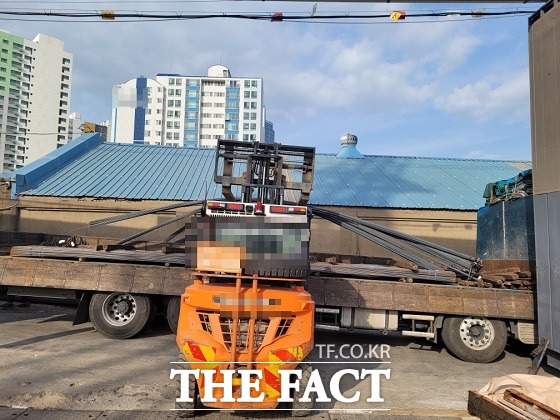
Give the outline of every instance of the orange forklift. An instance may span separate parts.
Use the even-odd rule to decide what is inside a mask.
[[[197,378],[190,374],[188,384],[190,401],[175,402],[180,416],[191,417],[204,407],[232,410],[272,409],[278,406],[281,393],[281,370],[300,369],[299,388],[291,391],[293,416],[308,415],[314,401],[299,401],[311,373],[310,365],[302,363],[313,347],[314,318],[314,303],[304,286],[309,273],[309,225],[311,216],[306,205],[312,188],[315,148],[219,140],[216,151],[214,182],[222,186],[223,200],[205,200],[201,217],[191,219],[187,237],[187,256],[194,268],[193,281],[181,297],[180,313],[176,340],[181,352],[180,369],[208,371]],[[247,370],[256,371],[252,386],[242,380]],[[232,389],[224,388],[226,372]],[[176,397],[181,395],[180,379]]]

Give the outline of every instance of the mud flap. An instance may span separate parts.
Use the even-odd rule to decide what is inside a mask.
[[[77,325],[85,323],[89,321],[89,306],[90,302],[93,292],[89,291],[86,291],[82,293],[79,304],[74,317],[72,325]]]

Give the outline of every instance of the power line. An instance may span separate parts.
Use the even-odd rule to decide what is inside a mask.
[[[245,14],[241,13],[205,13],[197,14],[178,12],[171,13],[137,12],[132,13],[128,12],[85,11],[77,12],[55,11],[13,11],[0,11],[0,16],[9,16],[18,17],[23,20],[29,17],[65,18],[78,20],[96,18],[106,21],[116,21],[121,18],[130,19],[141,19],[145,21],[158,20],[199,20],[224,18],[229,19],[256,20],[280,22],[285,21],[297,21],[308,22],[321,20],[328,21],[334,20],[385,19],[392,17],[390,13],[362,14],[352,14],[348,13],[336,14],[295,15],[279,13]],[[451,11],[420,13],[407,13],[405,18],[423,18],[430,17],[434,18],[441,17],[447,18],[454,17],[488,17],[505,16],[526,15],[535,13],[535,11],[525,10],[509,10],[505,11]]]

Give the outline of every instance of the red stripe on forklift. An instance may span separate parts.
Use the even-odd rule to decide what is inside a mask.
[[[189,348],[193,357],[197,359],[202,361],[206,361],[206,359],[204,355],[199,346],[193,343],[189,342],[188,341]]]
[[[271,372],[266,368],[263,368],[264,373],[264,377],[266,384],[274,389],[279,393],[281,389],[280,378]]]
[[[280,350],[273,351],[273,354],[285,362],[297,362],[297,358],[291,353],[285,349],[278,349]]]

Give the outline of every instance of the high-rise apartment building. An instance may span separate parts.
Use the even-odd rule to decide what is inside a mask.
[[[216,145],[218,139],[224,139],[248,141],[266,141],[265,118],[265,109],[263,103],[263,83],[261,78],[232,78],[229,69],[220,65],[209,67],[207,76],[183,76],[176,74],[158,74],[155,80],[144,77],[134,79],[113,88],[112,141],[128,143],[182,146],[192,146],[211,147]],[[273,135],[272,123],[269,122],[268,133]]]
[[[64,51],[64,42],[42,34],[37,35],[33,40],[27,40],[0,30],[0,155],[4,172],[14,170],[41,157],[69,141],[68,126],[68,115],[70,104],[70,92],[73,55]]]

